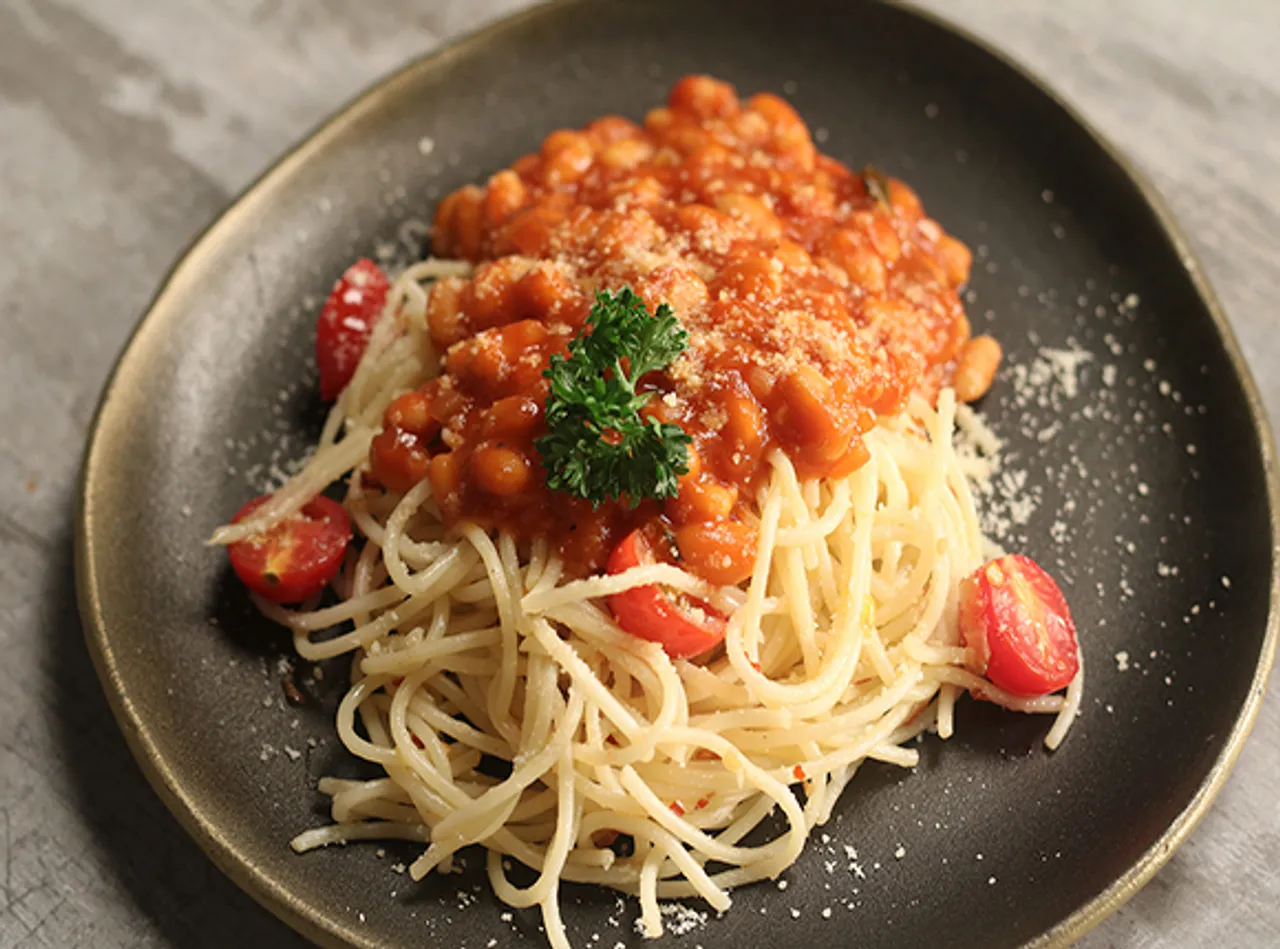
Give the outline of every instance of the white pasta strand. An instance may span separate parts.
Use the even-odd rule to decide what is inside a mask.
[[[956,701],[968,690],[1017,711],[1056,715],[1045,743],[1056,748],[1079,709],[1083,671],[1062,695],[1028,699],[1006,694],[968,669],[956,629],[957,584],[981,563],[983,546],[969,485],[951,441],[954,424],[978,424],[945,390],[935,409],[920,401],[865,435],[870,461],[845,479],[801,482],[786,455],[776,454],[756,504],[760,539],[751,579],[743,588],[717,588],[675,564],[650,564],[612,575],[570,579],[547,537],[521,548],[513,537],[464,523],[447,535],[426,480],[401,497],[362,482],[370,439],[389,400],[437,372],[424,327],[427,296],[420,282],[467,270],[428,261],[401,274],[353,382],[336,404],[312,461],[248,521],[215,531],[216,544],[251,538],[300,508],[308,498],[353,470],[345,502],[366,547],[344,567],[341,604],[301,611],[262,603],[264,614],[293,631],[298,653],[309,660],[351,654],[354,683],[337,710],[337,733],[349,752],[380,767],[385,776],[369,781],[322,780],[335,822],[297,835],[295,851],[367,839],[406,839],[426,848],[410,869],[414,877],[449,869],[459,849],[477,844],[488,848],[488,874],[496,896],[515,907],[539,907],[552,946],[568,947],[558,897],[561,880],[601,884],[638,897],[645,934],[662,933],[661,899],[697,897],[723,912],[733,887],[776,876],[795,861],[811,829],[829,819],[843,790],[868,758],[911,768],[920,754],[902,743],[931,727],[944,739],[954,733]],[[707,661],[672,661],[661,648],[618,629],[605,602],[614,594],[653,584],[706,601],[729,617],[724,652]],[[781,814],[786,830],[762,843],[742,843],[773,814]],[[504,857],[530,867],[537,879],[523,888],[508,880]],[[623,857],[602,842],[619,833],[631,838],[633,851]],[[805,783],[804,805],[792,785]]]

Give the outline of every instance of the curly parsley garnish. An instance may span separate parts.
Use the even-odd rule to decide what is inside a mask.
[[[644,374],[667,367],[688,345],[688,337],[667,304],[660,305],[651,317],[642,299],[627,286],[616,292],[598,291],[585,328],[569,343],[569,356],[553,355],[544,374],[551,386],[544,413],[549,432],[534,443],[547,473],[547,487],[589,500],[595,507],[608,500],[626,498],[633,509],[643,498],[663,498],[676,496],[679,476],[687,473],[689,437],[679,426],[639,415],[654,392],[636,393],[636,384]]]

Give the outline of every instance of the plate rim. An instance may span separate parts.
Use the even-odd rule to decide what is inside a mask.
[[[561,8],[586,6],[601,0],[551,0],[488,23],[406,63],[361,90],[308,132],[239,193],[179,254],[126,339],[104,383],[85,443],[77,489],[75,560],[77,602],[87,646],[110,707],[131,752],[151,787],[211,861],[250,897],[294,930],[326,949],[392,949],[387,943],[307,904],[243,854],[183,786],[157,748],[145,720],[126,691],[102,613],[94,551],[95,513],[92,497],[99,470],[110,463],[100,437],[103,421],[142,366],[129,363],[148,337],[158,334],[174,298],[181,298],[184,283],[211,261],[242,221],[262,208],[315,155],[323,152],[348,126],[381,109],[381,104],[422,73],[447,67],[451,61],[538,17],[560,14]],[[1280,642],[1280,482],[1275,435],[1255,381],[1225,311],[1164,197],[1130,159],[1034,70],[992,42],[943,15],[903,0],[864,0],[907,13],[953,35],[1015,72],[1083,131],[1132,184],[1149,208],[1210,316],[1242,392],[1262,456],[1271,539],[1272,568],[1265,636],[1248,693],[1222,748],[1196,794],[1137,861],[1098,894],[1048,930],[1026,942],[1021,949],[1063,949],[1104,921],[1147,883],[1195,829],[1221,791],[1257,719]]]

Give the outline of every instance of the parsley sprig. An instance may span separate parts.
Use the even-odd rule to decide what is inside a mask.
[[[677,425],[638,414],[654,393],[636,391],[637,382],[648,372],[665,368],[688,347],[688,336],[667,304],[660,305],[651,317],[642,299],[627,286],[616,292],[598,291],[585,328],[569,344],[569,356],[554,354],[544,375],[550,383],[545,415],[549,433],[534,442],[547,474],[547,487],[589,500],[595,507],[609,500],[625,498],[633,509],[644,498],[670,498],[678,492],[677,478],[688,471],[687,447],[692,439]]]

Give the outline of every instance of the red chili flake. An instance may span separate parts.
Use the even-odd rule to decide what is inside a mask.
[[[801,765],[796,765],[793,770],[793,775],[797,781],[804,781],[807,777],[804,769]]]
[[[611,734],[606,736],[605,743],[614,746],[618,746],[619,742],[614,735]]]
[[[757,661],[751,659],[750,664],[754,670],[758,673],[762,673],[762,669],[761,664]]]
[[[424,749],[425,745],[419,737],[415,734],[411,733],[410,736],[413,743],[416,747],[420,749]]]
[[[670,806],[671,811],[678,817],[683,817],[685,813],[685,809],[679,800],[672,802]]]
[[[709,805],[710,801],[710,797],[706,796],[699,799],[695,806],[695,810],[699,810],[703,809]]]

